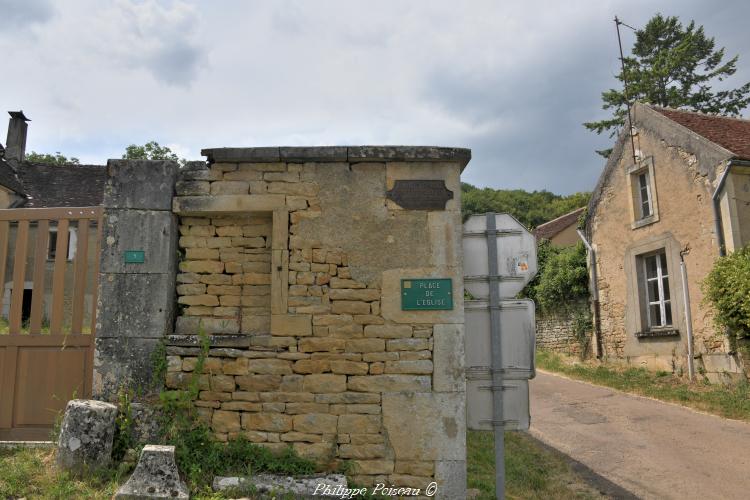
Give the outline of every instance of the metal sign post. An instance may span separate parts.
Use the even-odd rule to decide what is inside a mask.
[[[534,377],[535,318],[533,301],[514,298],[537,273],[536,239],[526,228],[510,215],[489,213],[483,216],[472,216],[464,223],[463,244],[464,252],[465,288],[476,300],[466,300],[467,427],[478,430],[493,430],[495,438],[496,482],[496,499],[504,499],[505,481],[504,431],[509,430],[527,430],[530,422],[528,388],[528,380]]]
[[[503,381],[501,331],[499,295],[499,275],[497,253],[497,241],[495,213],[487,213],[486,218],[488,264],[490,318],[492,363],[491,362],[492,378],[494,440],[496,471],[495,475],[496,487],[496,499],[504,500],[505,482],[503,399]]]

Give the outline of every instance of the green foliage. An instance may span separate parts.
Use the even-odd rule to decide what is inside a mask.
[[[143,145],[132,144],[126,147],[126,151],[122,158],[127,159],[156,160],[172,160],[184,165],[186,160],[178,157],[169,147],[159,145],[159,143],[155,141],[150,141]]]
[[[467,183],[462,183],[462,211],[464,218],[474,214],[483,214],[488,212],[507,213],[512,215],[527,227],[532,228],[588,204],[590,193],[584,192],[566,196],[556,195],[548,191],[500,190],[489,188],[479,188]]]
[[[704,301],[712,305],[715,312],[715,321],[718,326],[728,328],[738,338],[745,338],[750,337],[750,244],[724,257],[718,259],[702,284],[703,291],[705,295]]]
[[[544,312],[560,312],[566,310],[575,303],[587,298],[589,294],[588,283],[588,275],[585,246],[580,242],[570,247],[556,247],[544,240],[538,246],[537,254],[539,270],[537,276],[525,289],[524,294],[535,301]]]
[[[80,164],[79,159],[75,157],[68,158],[59,152],[55,152],[55,154],[38,153],[33,151],[25,155],[25,161],[36,164],[43,164],[55,166],[66,165],[72,164],[76,165]]]
[[[121,460],[129,449],[136,445],[133,433],[133,423],[131,411],[131,404],[134,394],[132,390],[122,386],[118,392],[118,414],[115,420],[115,432],[113,440],[112,455],[113,460],[117,462]]]
[[[613,111],[612,117],[601,121],[584,123],[584,127],[597,133],[612,130],[610,137],[623,125],[627,112],[626,104],[635,100],[665,107],[681,108],[708,113],[736,116],[750,103],[750,82],[735,89],[715,91],[711,87],[735,73],[738,55],[723,63],[725,48],[716,49],[714,38],[707,37],[702,26],[696,27],[694,20],[684,27],[678,18],[657,14],[641,29],[636,31],[636,41],[629,57],[624,57],[624,70],[617,75],[617,80],[628,82],[627,96],[624,90],[610,89],[602,93],[603,109]]]

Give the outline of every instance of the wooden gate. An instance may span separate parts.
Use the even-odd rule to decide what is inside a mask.
[[[0,317],[0,440],[47,440],[55,420],[69,399],[90,397],[92,380],[97,283],[101,230],[101,207],[65,208],[15,209],[0,210]]]

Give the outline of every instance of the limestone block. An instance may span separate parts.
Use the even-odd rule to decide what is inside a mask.
[[[332,394],[321,394],[315,395],[315,402],[320,403],[343,404],[379,404],[381,400],[380,394],[372,393],[344,392],[346,393]]]
[[[93,385],[92,391],[96,398],[113,400],[118,391],[123,384],[135,387],[147,388],[160,386],[163,381],[154,379],[152,357],[159,345],[160,340],[156,338],[116,337],[100,337],[98,331],[95,343]]]
[[[329,286],[333,289],[363,289],[367,287],[364,284],[350,279],[332,278]]]
[[[246,376],[236,376],[235,379],[236,384],[244,391],[258,392],[273,391],[279,389],[281,382],[281,375],[248,375]]]
[[[185,484],[181,481],[175,459],[174,446],[146,445],[143,449],[135,470],[130,478],[117,492],[113,498],[117,500],[139,500],[151,498],[167,498],[190,499],[189,492]]]
[[[212,182],[210,186],[210,195],[236,195],[247,194],[249,191],[249,182],[237,180],[229,180],[227,181],[222,181]]]
[[[335,434],[337,430],[338,417],[334,415],[318,413],[313,413],[311,414],[305,414],[295,415],[293,418],[293,427],[295,431],[299,432],[315,434]]]
[[[161,160],[112,160],[107,161],[107,179],[104,189],[103,206],[107,208],[126,208],[148,210],[159,210],[166,211],[170,210],[179,166],[176,162]]]
[[[386,375],[349,376],[347,387],[349,391],[390,393],[395,392],[419,392],[431,390],[431,377],[427,376],[406,375],[392,374],[384,374]]]
[[[182,215],[229,215],[234,213],[271,211],[275,209],[285,208],[285,196],[281,194],[246,194],[244,195],[219,195],[206,197],[202,196],[180,196],[173,199],[172,206],[174,213]]]
[[[118,411],[116,406],[112,404],[93,400],[72,400],[67,403],[60,431],[56,458],[58,466],[75,474],[84,474],[101,467],[105,467],[110,463],[115,426],[115,421]]]
[[[409,361],[389,361],[385,362],[385,373],[417,374],[432,374],[433,370],[433,363],[429,360],[411,360]]]
[[[465,375],[464,325],[434,325],[433,330],[433,362],[434,366],[433,377],[433,390],[437,392],[465,392]]]
[[[465,413],[465,395],[461,393],[407,393],[405,394],[383,394],[383,423],[397,460],[465,460],[466,447],[465,432],[466,428]]]
[[[428,339],[420,338],[404,338],[400,339],[388,340],[386,343],[386,347],[387,351],[412,351],[427,350],[431,347]]]
[[[381,352],[385,350],[385,340],[381,339],[355,339],[346,341],[345,346],[346,352],[360,353],[377,352]]]
[[[121,337],[162,338],[171,327],[174,310],[174,276],[167,274],[118,274],[100,274],[99,285],[100,297],[107,297],[98,304],[96,338]],[[142,292],[148,290],[148,294]]]
[[[287,414],[292,414],[321,413],[328,413],[329,408],[328,404],[321,403],[301,402],[297,402],[295,403],[287,403],[286,406],[286,410],[285,410]]]
[[[269,315],[259,315],[245,314],[244,309],[243,311],[241,329],[242,333],[257,334],[265,334],[269,333],[271,320]]]
[[[296,373],[307,374],[331,372],[331,365],[329,360],[318,360],[302,359],[304,360],[299,360],[294,363],[293,370]]]
[[[371,434],[379,433],[381,430],[381,419],[380,415],[352,414],[338,416],[338,432],[348,434],[370,433]]]
[[[216,410],[213,414],[211,425],[213,430],[217,432],[235,432],[240,430],[240,413],[236,411],[232,411]]]
[[[332,393],[345,392],[347,388],[347,377],[343,375],[325,374],[314,374],[310,375],[306,375],[303,384],[303,389],[305,392],[318,393]]]
[[[299,499],[316,498],[342,498],[341,491],[349,491],[346,476],[338,474],[331,474],[324,476],[310,476],[302,478],[296,478],[266,474],[259,474],[249,478],[237,477],[214,477],[213,488],[215,492],[230,488],[236,488],[246,483],[252,484],[258,492],[264,496],[272,496],[276,498],[295,498]]]
[[[363,301],[372,301],[380,299],[380,290],[376,289],[340,289],[332,288],[329,292],[329,296],[331,300],[340,300]]]
[[[412,336],[412,327],[409,325],[367,325],[364,329],[364,333],[365,337],[370,337],[391,339],[398,338],[407,338]]]
[[[287,432],[292,430],[293,421],[291,416],[278,413],[242,413],[242,428],[246,429],[273,432]]]
[[[336,374],[355,375],[367,375],[369,368],[367,363],[358,362],[343,360],[333,360],[330,364],[332,372]]]
[[[261,374],[284,375],[293,373],[291,361],[271,358],[267,359],[253,359],[248,362],[248,370],[250,373]]]
[[[333,314],[370,314],[370,306],[367,302],[357,301],[347,301],[337,300],[332,302],[331,310]]]
[[[146,211],[107,209],[103,217],[100,266],[100,273],[133,273],[137,274],[154,273],[163,273],[170,274],[174,272],[176,263],[177,227],[176,217],[168,211]],[[144,254],[144,263],[126,263],[123,256],[127,250],[142,250]]]
[[[343,444],[339,446],[338,453],[338,457],[346,459],[370,459],[383,458],[386,454],[386,450],[384,444],[365,444],[359,445]]]
[[[312,337],[310,338],[306,338],[300,339],[298,348],[300,352],[341,352],[346,348],[347,352],[352,350],[348,348],[348,342],[344,339],[324,337]]]
[[[196,306],[219,306],[219,300],[217,296],[205,294],[206,295],[190,295],[178,297],[178,303],[187,305]]]
[[[286,442],[303,442],[316,443],[322,441],[322,436],[319,434],[311,434],[299,432],[288,432],[280,436],[281,441]]]
[[[271,334],[283,336],[305,336],[312,335],[312,328],[311,315],[307,314],[298,314],[294,315],[288,314],[283,314],[277,315],[275,314],[271,316]]]
[[[234,334],[239,332],[239,323],[237,319],[223,318],[213,318],[195,317],[179,316],[176,322],[176,333],[188,335],[197,335],[202,328],[205,333],[210,334]]]
[[[364,475],[391,474],[393,471],[394,461],[390,460],[355,460],[354,462],[356,473]]]
[[[393,471],[398,474],[403,474],[427,477],[431,477],[433,474],[435,466],[435,462],[429,461],[399,461],[397,460]]]

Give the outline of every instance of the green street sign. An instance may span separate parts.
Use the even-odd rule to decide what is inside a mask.
[[[128,250],[124,252],[124,263],[132,263],[141,264],[145,262],[145,252],[142,250]]]
[[[431,278],[427,279],[401,279],[401,310],[453,310],[452,279],[448,278]]]

